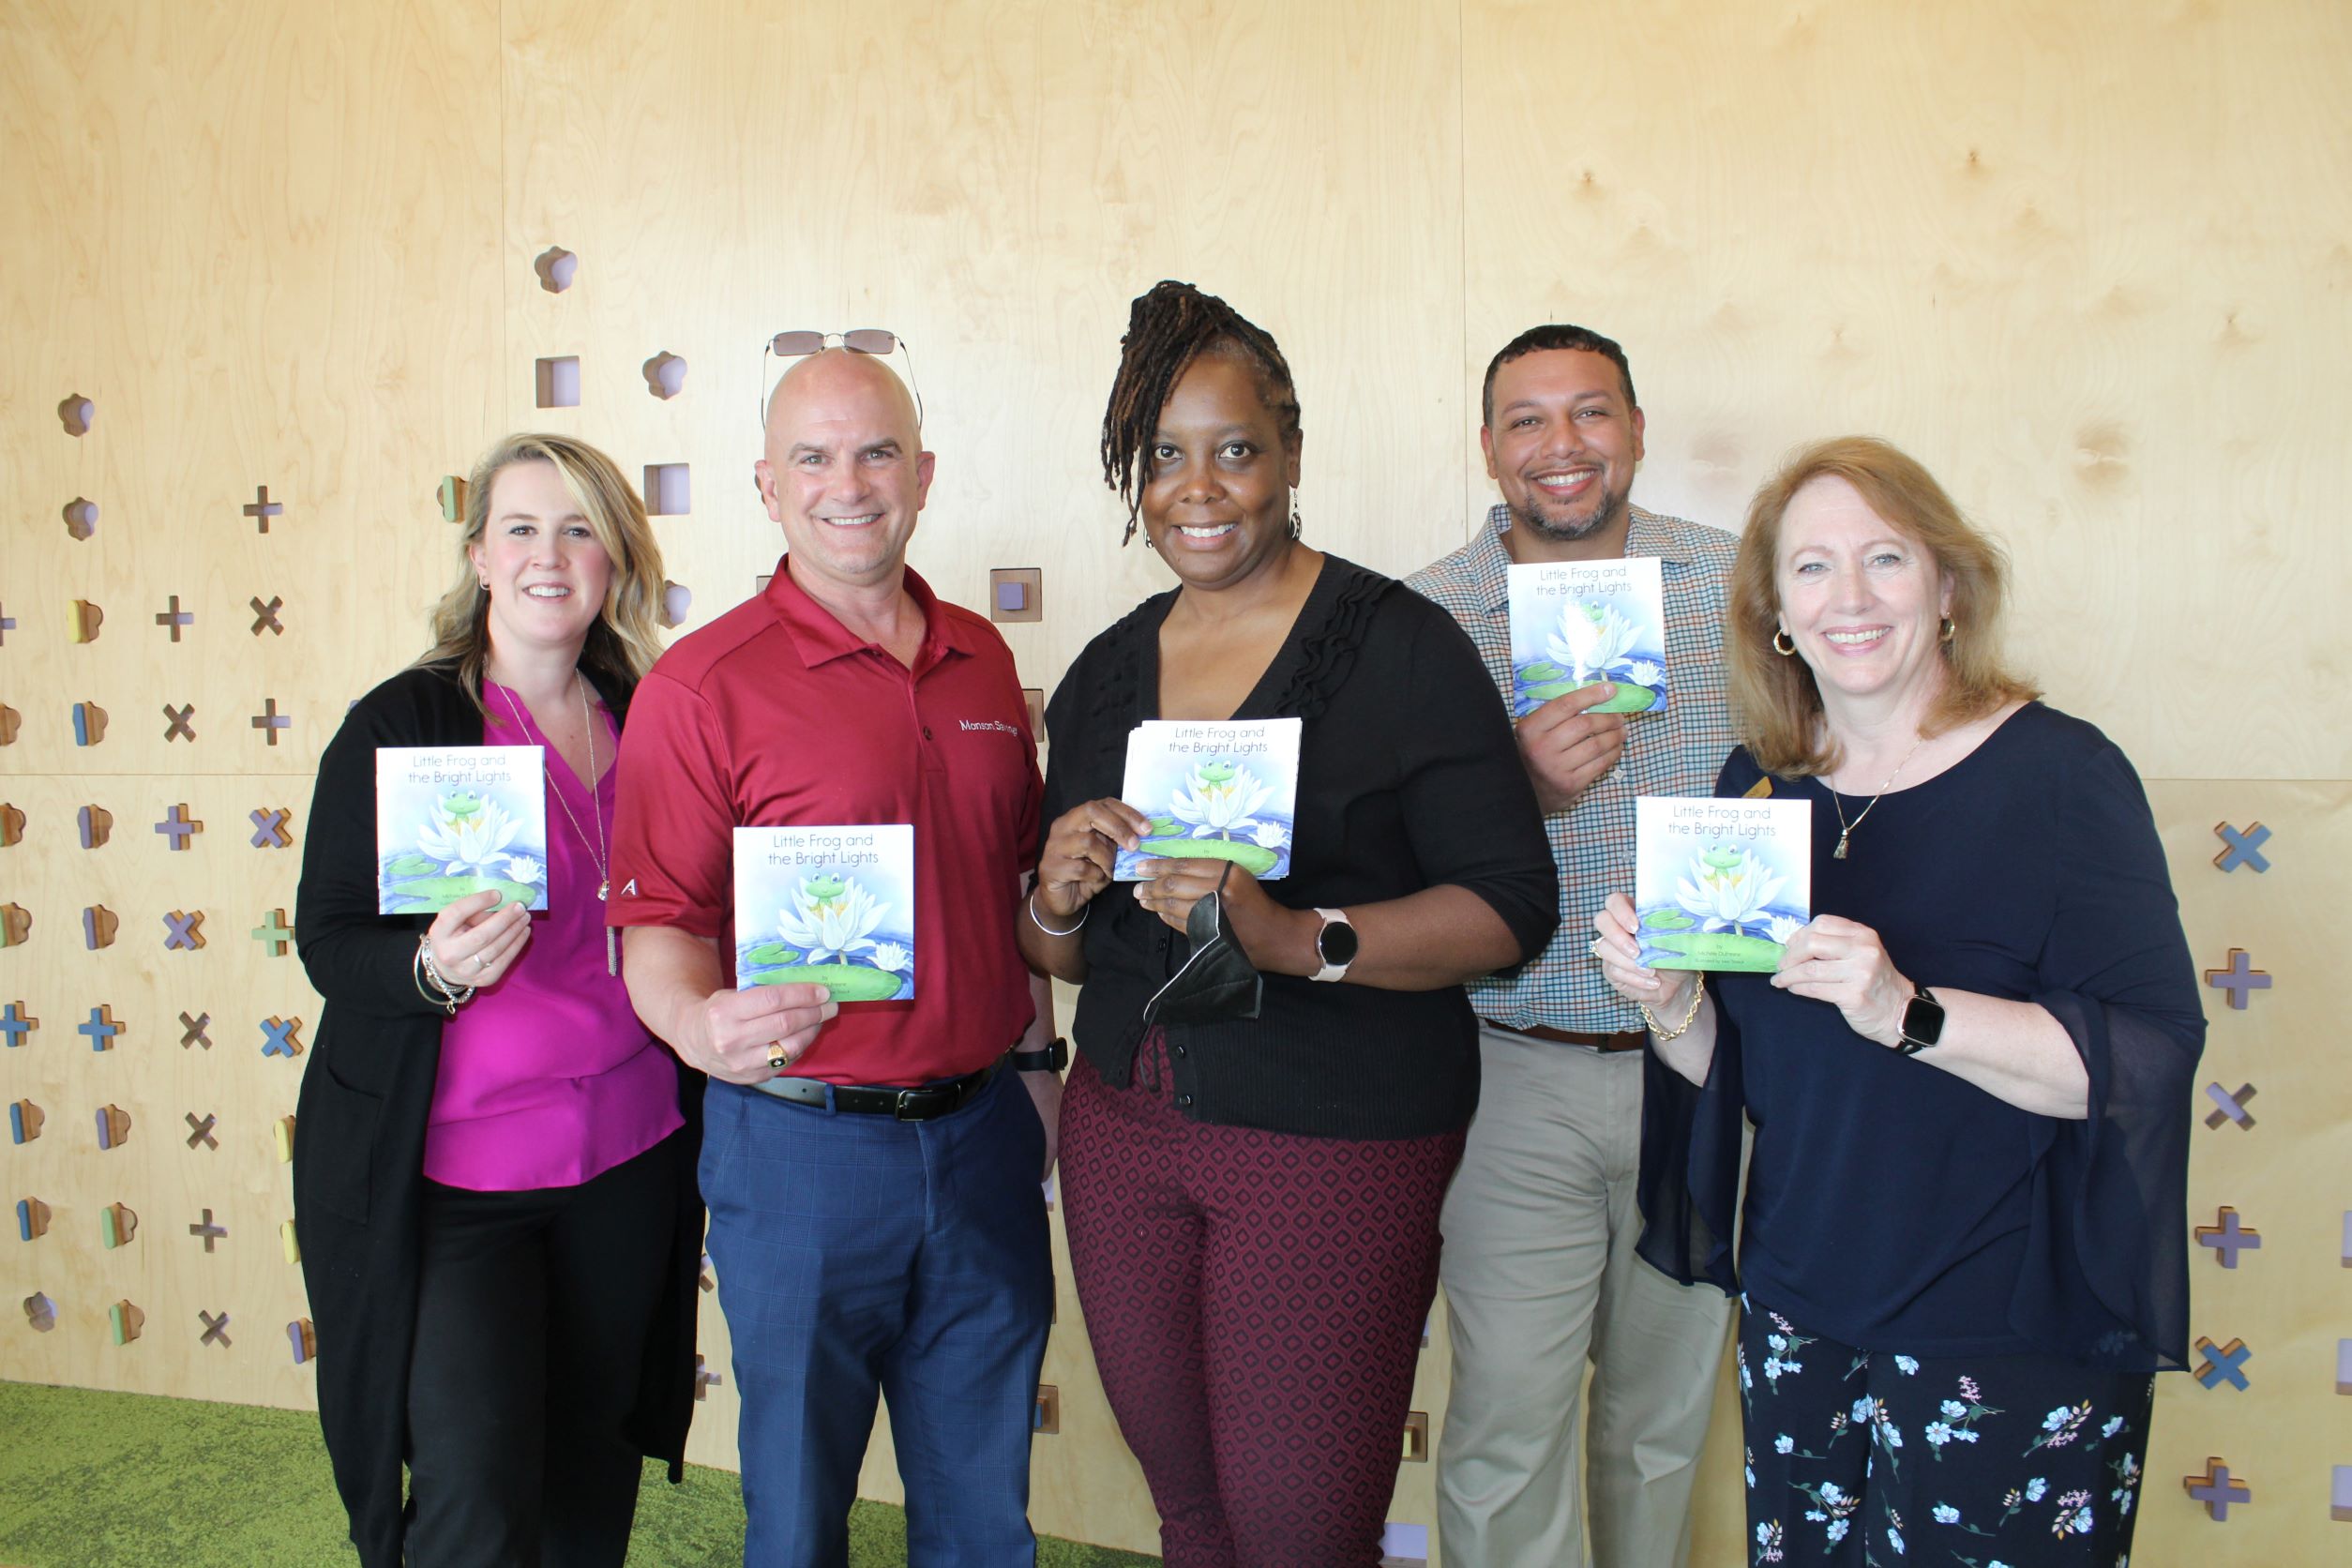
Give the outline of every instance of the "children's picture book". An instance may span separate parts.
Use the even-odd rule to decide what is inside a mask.
[[[1515,564],[1507,567],[1515,718],[1522,717],[1553,698],[1598,682],[1610,683],[1616,690],[1590,712],[1632,714],[1665,710],[1668,699],[1661,568],[1657,557],[1634,556],[1614,559]]]
[[[1811,807],[1806,801],[1650,796],[1636,799],[1636,907],[1641,964],[1652,969],[1771,972],[1777,968],[1787,941],[1810,919]]]
[[[380,913],[432,913],[474,893],[494,888],[501,894],[500,907],[512,901],[539,912],[549,908],[547,792],[542,746],[379,747],[375,755]]]
[[[837,1003],[913,999],[916,990],[914,827],[902,824],[736,827],[731,835],[737,988],[763,985],[822,983]]]
[[[1247,721],[1146,721],[1131,731],[1121,798],[1152,819],[1139,850],[1118,852],[1113,879],[1124,882],[1144,880],[1138,863],[1151,858],[1214,857],[1234,862],[1263,882],[1286,877],[1290,866],[1303,719],[1295,717]]]

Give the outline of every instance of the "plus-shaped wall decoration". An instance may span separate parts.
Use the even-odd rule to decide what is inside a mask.
[[[124,1032],[125,1026],[111,1018],[111,1005],[102,1004],[91,1008],[88,1020],[77,1027],[77,1031],[90,1039],[93,1052],[102,1052],[112,1049],[116,1036]]]
[[[266,535],[270,532],[270,520],[282,514],[284,508],[281,503],[271,501],[266,485],[257,486],[255,501],[241,507],[242,514],[255,520],[260,534]]]
[[[2250,1506],[2252,1499],[2250,1485],[2233,1478],[2227,1465],[2219,1457],[2209,1456],[2204,1474],[2184,1476],[2183,1485],[2192,1499],[2205,1505],[2209,1517],[2216,1522],[2227,1523],[2229,1506],[2235,1505]]]
[[[285,925],[283,909],[273,909],[268,911],[263,923],[249,934],[264,943],[269,957],[283,957],[294,932]]]
[[[2248,998],[2251,991],[2271,988],[2271,977],[2265,972],[2252,969],[2247,950],[2234,947],[2229,950],[2228,965],[2224,968],[2205,971],[2205,976],[2208,986],[2225,990],[2228,994],[2228,1005],[2234,1010],[2244,1010],[2248,1005]]]
[[[2194,1227],[2194,1235],[2198,1245],[2213,1249],[2216,1260],[2226,1269],[2237,1269],[2240,1251],[2259,1249],[2263,1244],[2259,1232],[2252,1228],[2242,1226],[2235,1207],[2225,1205],[2219,1208],[2216,1225]]]
[[[194,834],[204,831],[203,822],[189,819],[186,803],[176,803],[153,827],[153,831],[169,838],[169,849],[175,852],[189,849]]]

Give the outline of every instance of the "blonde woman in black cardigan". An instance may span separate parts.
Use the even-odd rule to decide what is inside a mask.
[[[471,1564],[612,1565],[624,1561],[642,1454],[680,1462],[691,1408],[694,1302],[701,1222],[692,1172],[699,1129],[674,1058],[639,1024],[607,962],[598,846],[609,841],[612,761],[630,692],[653,659],[663,568],[641,502],[609,457],[568,437],[520,434],[499,443],[474,471],[461,544],[462,576],[434,611],[432,650],[355,703],[324,758],[308,829],[295,928],[302,960],[325,1003],[301,1091],[294,1175],[297,1228],[319,1339],[320,1415],[354,1542],[368,1568]],[[373,763],[378,747],[538,745],[546,749],[549,909],[538,914],[479,892],[430,917],[379,914]]]

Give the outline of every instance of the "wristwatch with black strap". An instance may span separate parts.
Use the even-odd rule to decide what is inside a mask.
[[[1067,1038],[1056,1037],[1045,1048],[1028,1050],[1015,1049],[1009,1052],[1007,1059],[1012,1068],[1018,1072],[1060,1072],[1066,1068],[1071,1058]]]
[[[1911,1056],[1938,1044],[1946,1018],[1945,1009],[1929,989],[1915,984],[1913,996],[1907,1004],[1900,1027],[1900,1038],[1894,1048],[1901,1055]]]

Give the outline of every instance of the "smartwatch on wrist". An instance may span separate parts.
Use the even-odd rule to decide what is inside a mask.
[[[1337,982],[1343,979],[1350,964],[1358,955],[1360,943],[1358,934],[1342,910],[1319,908],[1315,912],[1323,922],[1317,934],[1315,943],[1317,956],[1321,967],[1307,978],[1317,982]]]
[[[1067,1067],[1070,1058],[1069,1045],[1065,1037],[1055,1037],[1047,1048],[1027,1050],[1016,1049],[1008,1052],[1008,1062],[1016,1072],[1059,1072]]]
[[[1899,1055],[1911,1056],[1938,1044],[1946,1017],[1945,1009],[1928,988],[1915,985],[1914,995],[1907,1004],[1900,1026],[1900,1039],[1894,1048]]]

